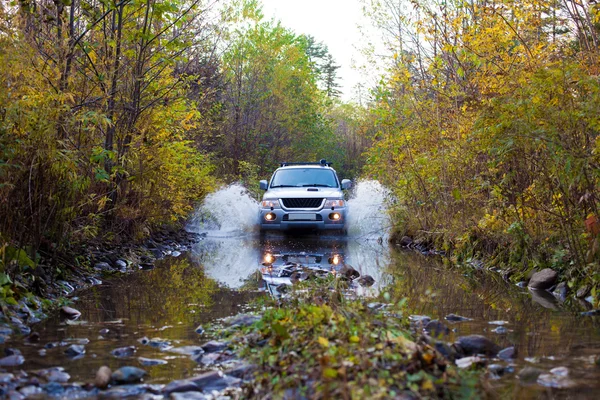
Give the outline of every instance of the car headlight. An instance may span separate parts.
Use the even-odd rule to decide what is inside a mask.
[[[280,207],[279,201],[276,199],[274,200],[264,200],[261,202],[262,208],[277,209],[281,208]]]
[[[340,207],[344,207],[345,205],[345,201],[340,199],[335,199],[337,200],[327,200],[325,203],[324,208]]]

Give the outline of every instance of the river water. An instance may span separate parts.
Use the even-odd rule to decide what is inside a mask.
[[[445,322],[452,330],[447,340],[470,334],[482,334],[503,347],[515,346],[518,354],[513,362],[496,362],[506,367],[513,367],[515,372],[489,381],[489,391],[501,398],[600,398],[600,367],[595,362],[600,353],[600,318],[579,316],[580,307],[575,304],[561,304],[551,296],[534,297],[526,290],[505,282],[496,273],[455,269],[444,266],[440,258],[388,247],[386,234],[389,223],[384,212],[389,193],[375,182],[361,182],[350,202],[353,218],[349,235],[345,237],[323,235],[289,236],[273,234],[260,239],[253,229],[257,205],[240,186],[230,186],[207,198],[207,207],[194,218],[188,229],[206,233],[206,237],[189,253],[159,261],[154,269],[112,279],[81,294],[73,306],[83,313],[78,321],[68,321],[56,316],[33,327],[40,335],[40,342],[30,344],[17,337],[2,346],[21,349],[26,361],[22,366],[5,369],[10,372],[62,366],[75,382],[91,382],[100,365],[107,365],[114,369],[126,365],[140,366],[138,357],[163,360],[166,364],[143,368],[150,372],[146,382],[159,384],[196,375],[206,369],[178,350],[184,346],[198,345],[211,338],[211,332],[196,333],[197,327],[246,310],[249,301],[266,293],[258,290],[257,272],[266,257],[293,257],[299,261],[328,263],[334,257],[375,278],[373,287],[361,290],[361,295],[374,296],[384,290],[397,299],[406,298],[409,313],[441,319],[452,312],[473,320],[457,323]],[[516,375],[525,367],[537,367],[547,378],[525,384]],[[86,353],[80,358],[69,358],[64,353],[65,346],[74,343],[85,343]],[[117,359],[110,351],[123,346],[136,346],[135,356]],[[568,377],[558,378],[548,372],[557,367],[567,367]],[[223,204],[238,204],[227,212],[207,214],[206,210],[221,210]],[[162,348],[141,344],[144,337],[164,343]],[[505,332],[495,333],[500,325]]]

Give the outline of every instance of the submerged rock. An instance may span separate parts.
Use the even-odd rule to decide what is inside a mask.
[[[128,384],[129,383],[135,383],[140,381],[148,373],[144,370],[136,367],[130,366],[126,366],[120,368],[112,373],[111,377],[115,382]]]
[[[129,357],[133,356],[136,351],[136,347],[134,346],[129,346],[125,347],[117,348],[111,351],[112,355],[118,358],[122,358]]]
[[[528,284],[529,288],[545,290],[551,288],[555,284],[558,277],[557,272],[549,268],[546,268],[542,270],[533,274]]]
[[[85,352],[85,347],[82,345],[78,345],[72,344],[74,345],[70,345],[65,351],[65,354],[70,357],[75,357],[83,355]]]
[[[485,354],[486,355],[493,356],[497,354],[500,349],[498,345],[497,345],[486,337],[479,335],[469,335],[467,336],[459,337],[455,345],[464,352],[465,355]]]
[[[225,320],[225,325],[229,327],[245,327],[250,326],[259,321],[261,318],[260,316],[249,314],[240,314],[229,318]]]
[[[466,317],[454,314],[450,314],[446,316],[445,319],[449,321],[454,322],[470,321],[473,319]]]
[[[183,346],[181,347],[175,347],[168,350],[170,352],[184,355],[197,356],[204,353],[205,352],[202,346]]]
[[[147,366],[164,365],[168,363],[166,360],[158,359],[151,359],[142,357],[138,357],[138,360],[142,366]]]
[[[537,381],[538,377],[543,371],[537,368],[533,367],[526,367],[520,371],[517,376],[522,382],[527,383],[533,383]]]

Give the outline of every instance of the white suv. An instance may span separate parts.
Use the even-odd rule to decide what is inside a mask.
[[[336,230],[346,233],[348,228],[347,223],[348,210],[343,191],[351,187],[351,180],[345,179],[340,182],[335,171],[328,162],[322,160],[318,163],[281,163],[281,167],[276,170],[269,181],[264,180],[260,181],[260,188],[266,191],[260,204],[259,217],[259,224],[261,232],[268,230],[275,230],[284,231],[297,229],[314,230]]]

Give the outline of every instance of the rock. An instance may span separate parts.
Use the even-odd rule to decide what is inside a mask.
[[[409,247],[413,242],[413,241],[410,237],[406,236],[404,236],[396,243],[399,245],[403,247]]]
[[[202,346],[191,346],[193,345],[189,346],[175,347],[168,350],[170,352],[171,352],[184,355],[197,356],[202,354],[205,352]]]
[[[4,384],[12,382],[15,378],[14,374],[10,373],[0,373],[0,384]]]
[[[491,331],[497,334],[504,334],[508,333],[508,329],[502,326],[499,326],[494,329]]]
[[[109,271],[112,269],[111,265],[106,262],[99,262],[94,265],[94,269],[100,271]]]
[[[173,381],[166,385],[163,389],[163,393],[167,396],[176,393],[180,393],[195,392],[201,389],[197,386],[193,381],[185,379],[187,380],[179,380]],[[218,372],[214,371],[209,373],[215,375],[215,379],[219,379]]]
[[[358,279],[358,283],[362,286],[364,287],[368,287],[373,286],[373,285],[375,282],[374,278],[372,276],[368,275],[363,275]]]
[[[0,367],[11,367],[21,365],[25,362],[25,358],[22,355],[18,354],[16,355],[12,355],[2,358],[0,358]]]
[[[112,372],[110,368],[106,366],[101,366],[98,370],[95,377],[94,384],[97,388],[101,389],[105,389],[109,384],[111,379]]]
[[[497,320],[495,321],[489,321],[488,324],[492,325],[496,325],[500,326],[505,325],[510,323],[507,321],[501,320]]]
[[[497,345],[490,340],[483,336],[479,335],[470,335],[468,336],[459,337],[455,344],[463,351],[465,355],[470,355],[483,354],[487,355],[492,356],[496,355],[500,349]]]
[[[144,370],[136,367],[129,366],[125,366],[120,368],[112,373],[111,377],[115,382],[120,383],[124,383],[126,384],[139,382],[148,373]]]
[[[120,269],[121,270],[126,270],[127,268],[127,262],[121,259],[120,259],[115,262],[116,267]]]
[[[348,280],[353,280],[359,277],[360,277],[360,273],[351,266],[349,265],[343,265],[338,272],[339,276]]]
[[[478,365],[482,364],[483,360],[479,357],[475,356],[469,356],[471,357],[466,357],[458,359],[455,362],[458,367],[462,369],[465,369],[470,367],[473,365]]]
[[[436,341],[435,345],[434,346],[436,350],[437,351],[445,358],[450,361],[454,361],[456,359],[457,353],[456,355],[456,350],[451,346],[444,342],[440,341]]]
[[[196,333],[201,335],[205,332],[204,328],[200,325],[201,326],[198,326],[195,330]]]
[[[450,331],[448,327],[446,327],[443,323],[438,320],[432,320],[426,324],[424,330],[428,332],[429,334],[437,337],[438,336],[445,335],[449,334]]]
[[[157,348],[161,350],[166,350],[172,347],[170,341],[158,338],[154,338],[149,340],[147,344],[152,347]]]
[[[60,383],[56,382],[50,382],[45,385],[42,386],[43,391],[46,396],[50,396],[54,398],[64,398],[63,395],[65,391],[65,388]]]
[[[260,316],[249,314],[240,314],[229,318],[225,320],[225,325],[229,327],[245,327],[250,326],[257,322],[261,320]]]
[[[537,368],[533,367],[526,367],[520,371],[517,376],[522,382],[527,383],[533,383],[537,381],[538,377],[543,371]]]
[[[517,350],[513,347],[509,347],[502,350],[497,354],[498,358],[508,361],[516,358],[517,354]]]
[[[138,342],[144,345],[148,345],[150,341],[147,337],[143,337],[139,339],[138,338]]]
[[[20,389],[19,390],[20,393],[27,398],[33,397],[39,395],[43,393],[43,389],[38,386],[32,385],[27,385],[29,386],[25,386]]]
[[[113,399],[118,400],[126,398],[143,400],[145,395],[147,396],[150,389],[149,385],[141,384],[127,384],[120,386],[112,387],[104,391],[100,392],[98,397],[101,399]],[[150,398],[156,398],[155,396]]]
[[[408,318],[410,322],[415,323],[420,323],[424,325],[425,325],[431,321],[431,319],[429,316],[421,315],[410,315]]]
[[[27,341],[31,343],[35,343],[39,341],[40,339],[40,334],[37,332],[33,332],[28,336]]]
[[[158,359],[151,359],[142,357],[138,357],[138,360],[142,366],[147,366],[164,365],[168,363],[166,360]]]
[[[530,288],[544,290],[548,289],[553,286],[556,282],[558,275],[555,271],[549,268],[546,268],[542,270],[533,274],[528,284],[529,289]]]
[[[489,364],[487,368],[490,373],[492,377],[497,379],[504,375],[506,371],[507,372],[504,366],[499,364]]]
[[[209,341],[201,346],[202,350],[207,353],[218,352],[223,350],[227,348],[228,347],[228,343],[224,342],[214,341]]]
[[[247,379],[251,378],[253,374],[258,368],[256,365],[244,363],[242,363],[224,372],[226,375],[241,379]]]
[[[226,388],[231,387],[236,387],[242,384],[241,378],[240,379],[225,375],[219,371],[213,371],[188,379],[191,381],[201,390],[209,393],[215,390],[220,391]]]
[[[143,270],[150,270],[155,268],[155,265],[152,263],[142,263],[138,266]]]
[[[85,347],[82,345],[78,345],[72,344],[74,345],[70,345],[65,351],[65,354],[70,357],[75,357],[83,355],[85,352]]]
[[[110,329],[106,328],[104,328],[99,331],[99,333],[100,335],[105,336],[109,334],[110,333]]]
[[[568,295],[569,289],[565,282],[560,282],[556,287],[553,292],[553,295],[559,299],[561,301],[567,300],[566,299]]]
[[[190,391],[190,392],[179,393],[175,393],[171,394],[170,399],[173,400],[206,400],[213,399],[213,397],[212,396],[208,397],[201,392],[194,391]]]
[[[452,322],[456,322],[469,321],[473,319],[469,318],[454,314],[450,314],[446,316],[445,319]]]
[[[13,348],[6,348],[5,347],[4,352],[6,356],[15,355],[22,355],[21,351],[17,349]]]
[[[117,348],[111,351],[112,355],[118,358],[122,358],[129,357],[133,356],[136,351],[136,350],[135,346],[129,346],[125,347]]]
[[[47,350],[45,349],[42,349],[38,350],[38,352],[39,356],[43,357],[47,355]]]
[[[554,375],[561,376],[565,377],[569,375],[569,369],[566,367],[562,366],[560,367],[556,367],[550,370],[550,373]]]
[[[527,282],[525,281],[521,281],[516,284],[516,286],[517,286],[521,288],[523,288],[527,287]]]
[[[589,286],[582,286],[577,290],[576,295],[577,298],[584,298],[588,294],[590,290]]]
[[[562,389],[572,388],[576,386],[576,383],[570,379],[566,376],[557,375],[549,373],[551,374],[540,374],[537,379],[537,383],[542,386],[547,387]]]
[[[81,312],[73,308],[66,306],[65,306],[61,308],[61,310],[62,314],[71,319],[76,319],[80,317],[81,316]]]
[[[12,328],[5,324],[0,324],[0,335],[4,335],[7,336],[12,334],[13,332]]]

